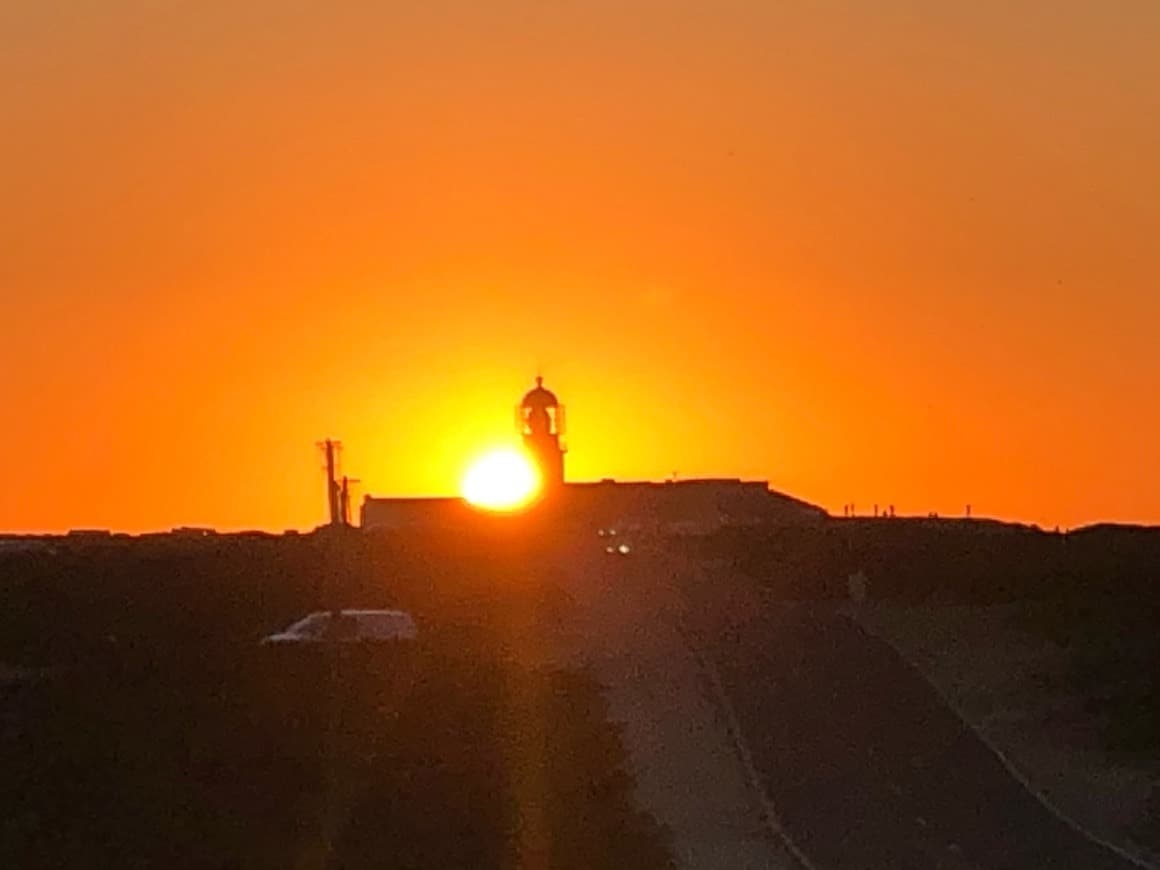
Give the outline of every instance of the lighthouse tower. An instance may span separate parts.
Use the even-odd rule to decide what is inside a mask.
[[[553,392],[543,387],[543,377],[536,377],[536,386],[524,396],[517,410],[517,425],[526,450],[534,459],[538,466],[545,494],[549,495],[562,487],[564,480],[564,454],[566,450],[562,438],[564,434],[564,409]]]

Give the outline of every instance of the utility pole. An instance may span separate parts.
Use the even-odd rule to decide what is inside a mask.
[[[352,526],[351,507],[351,485],[359,483],[359,479],[349,478],[344,474],[341,479],[340,496],[342,524],[348,527]]]
[[[331,439],[317,443],[324,456],[327,485],[327,493],[329,520],[330,525],[339,526],[344,524],[344,516],[342,506],[342,486],[337,479],[338,457],[342,447],[341,442]]]

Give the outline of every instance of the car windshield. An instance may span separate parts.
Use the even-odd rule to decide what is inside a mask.
[[[331,613],[314,613],[290,626],[285,630],[284,634],[297,637],[308,638],[318,638],[324,635],[331,620]]]

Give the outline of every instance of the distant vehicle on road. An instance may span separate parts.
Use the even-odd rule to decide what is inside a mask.
[[[345,610],[314,612],[283,630],[265,638],[261,644],[269,646],[313,646],[329,644],[384,644],[416,640],[418,635],[416,624],[410,614],[399,610]]]
[[[605,553],[611,555],[628,556],[632,551],[632,546],[623,538],[623,528],[619,528],[615,526],[604,526],[597,529],[597,536],[606,540]]]

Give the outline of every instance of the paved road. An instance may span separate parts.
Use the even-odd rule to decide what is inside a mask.
[[[867,868],[975,870],[1070,868],[1077,870],[1131,870],[1137,866],[1090,840],[1052,814],[1012,777],[998,759],[894,650],[841,615],[819,608],[778,608],[734,600],[703,590],[687,617],[697,625],[698,642],[718,670],[763,786],[789,834],[818,870],[863,870]],[[701,576],[713,589],[729,588],[728,578]]]
[[[566,567],[572,582],[570,591],[575,607],[564,627],[543,648],[555,650],[562,664],[587,666],[604,686],[612,717],[622,725],[640,805],[670,831],[675,864],[683,870],[793,870],[798,866],[763,822],[758,795],[736,753],[724,719],[707,688],[697,659],[681,635],[680,596],[665,571],[654,571],[652,561],[605,556],[601,548],[584,547]]]

